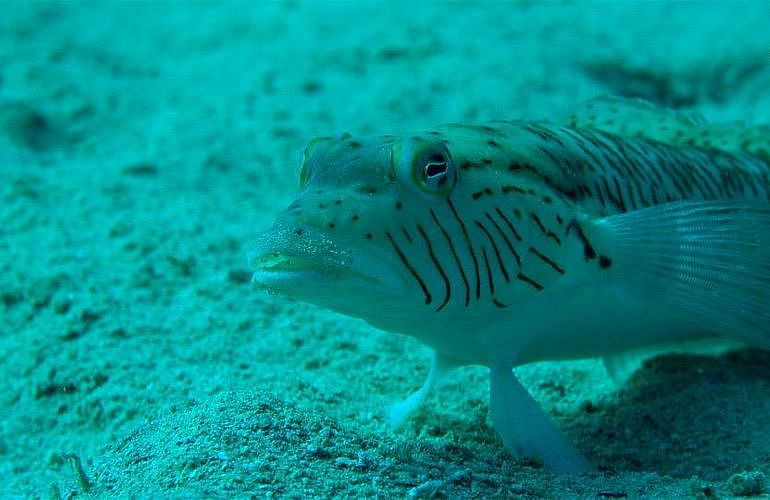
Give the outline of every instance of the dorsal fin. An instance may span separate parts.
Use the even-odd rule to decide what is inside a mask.
[[[614,135],[640,137],[672,145],[701,147],[735,153],[748,153],[770,162],[770,125],[749,126],[736,122],[716,124],[708,123],[700,115],[683,113],[658,107],[651,103],[640,99],[630,99],[608,96],[604,96],[587,101],[578,107],[566,120],[569,126],[594,128]]]

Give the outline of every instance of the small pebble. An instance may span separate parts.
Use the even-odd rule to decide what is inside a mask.
[[[43,112],[21,101],[5,101],[0,103],[0,128],[17,146],[36,151],[48,149],[52,144],[54,136],[50,121]]]
[[[749,471],[733,474],[727,481],[728,488],[731,494],[737,496],[756,496],[765,493],[765,475],[759,471]]]
[[[431,498],[435,495],[437,491],[445,485],[444,481],[440,480],[430,480],[409,490],[407,497],[410,498],[419,498],[426,497]]]

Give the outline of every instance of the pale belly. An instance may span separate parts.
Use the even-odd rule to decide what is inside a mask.
[[[422,329],[411,334],[446,356],[462,364],[479,364],[488,366],[500,362],[518,365],[539,361],[599,357],[648,346],[681,342],[714,336],[714,332],[705,332],[692,325],[682,313],[657,301],[655,297],[644,297],[618,287],[583,287],[562,292],[547,292],[501,312],[464,320],[456,318],[445,323],[438,319],[425,321]]]

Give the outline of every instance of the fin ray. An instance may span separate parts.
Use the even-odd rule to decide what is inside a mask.
[[[643,287],[642,292],[663,304],[671,305],[692,319],[695,326],[718,335],[745,342],[758,347],[770,348],[770,218],[770,206],[765,202],[737,201],[690,201],[670,203],[595,220],[606,248],[617,257],[619,278]]]

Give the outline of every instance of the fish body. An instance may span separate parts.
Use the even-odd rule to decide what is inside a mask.
[[[708,124],[697,118],[658,109],[643,102],[604,98],[589,102],[563,121],[503,121],[477,125],[448,124],[419,134],[365,138],[317,138],[307,147],[300,172],[300,194],[258,243],[253,253],[255,280],[265,288],[360,318],[381,329],[415,337],[435,350],[434,366],[424,386],[392,411],[393,422],[399,422],[420,403],[437,378],[455,365],[478,364],[490,367],[490,401],[493,421],[509,452],[536,456],[555,471],[580,472],[591,466],[557,430],[513,374],[510,368],[534,361],[604,356],[609,367],[629,352],[719,339],[770,348],[770,322],[764,306],[770,294],[770,131],[765,127],[746,128]]]

